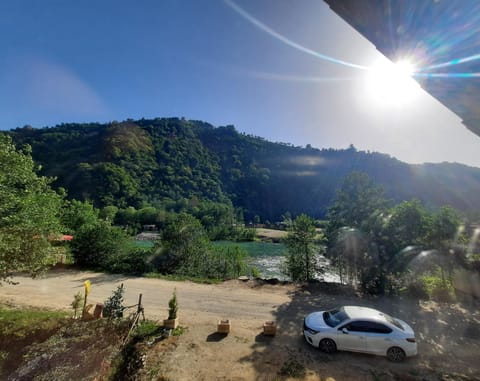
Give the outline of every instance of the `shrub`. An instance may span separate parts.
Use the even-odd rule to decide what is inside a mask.
[[[421,281],[414,281],[416,282],[409,283],[406,288],[405,291],[406,295],[407,295],[413,298],[420,299],[429,299],[429,295],[425,286],[423,282]]]
[[[79,291],[78,293],[74,295],[74,298],[72,302],[71,301],[71,306],[74,311],[74,319],[75,317],[76,319],[78,310],[80,309],[84,300],[84,298]]]
[[[109,263],[105,264],[105,269],[112,272],[116,273],[129,274],[143,274],[151,271],[152,267],[148,261],[148,258],[151,256],[152,250],[148,248],[136,247],[131,247],[113,257],[111,257]]]
[[[424,276],[420,278],[423,283],[428,294],[431,299],[442,302],[451,302],[454,298],[453,293],[454,291],[452,283],[450,280],[442,280],[442,277],[436,273],[432,275]]]
[[[111,319],[119,319],[123,317],[123,313],[124,309],[123,302],[124,288],[122,284],[115,289],[112,294],[104,303],[103,315]]]
[[[280,370],[280,375],[296,378],[302,378],[305,376],[306,372],[304,365],[294,358],[291,358],[285,362]]]
[[[171,320],[175,319],[177,318],[178,306],[176,294],[176,290],[175,289],[170,300],[169,301],[168,306],[169,304],[169,310],[168,319]]]
[[[100,221],[96,224],[82,226],[77,233],[71,244],[71,250],[76,264],[82,267],[93,268],[108,269],[109,264],[113,262],[115,257],[123,253],[128,244],[128,237],[119,228],[113,227],[107,222]]]

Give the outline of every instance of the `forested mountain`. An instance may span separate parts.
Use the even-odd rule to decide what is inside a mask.
[[[352,146],[345,150],[304,148],[282,143],[273,143],[261,138],[238,133],[233,126],[215,127],[203,122],[174,118],[157,118],[152,120],[143,119],[103,124],[64,124],[49,128],[34,129],[28,126],[9,131],[17,146],[30,143],[34,160],[42,166],[42,174],[57,177],[55,185],[66,189],[70,198],[92,200],[96,206],[115,205],[119,207],[152,205],[159,206],[174,202],[193,203],[199,200],[209,200],[222,203],[231,203],[238,208],[242,208],[247,219],[259,216],[261,220],[277,221],[287,212],[296,215],[302,212],[322,219],[342,179],[352,171],[366,172],[377,183],[383,186],[388,197],[397,202],[417,198],[430,206],[450,205],[462,211],[480,210],[480,169],[458,164],[435,164],[409,165],[383,154],[358,151]]]

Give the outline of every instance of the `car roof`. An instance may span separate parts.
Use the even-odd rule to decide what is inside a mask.
[[[378,320],[383,322],[387,322],[386,318],[384,313],[375,309],[366,307],[358,306],[344,306],[343,309],[351,319],[365,319]]]

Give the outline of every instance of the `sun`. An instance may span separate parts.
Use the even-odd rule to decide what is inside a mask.
[[[420,91],[420,87],[412,77],[415,71],[415,68],[412,63],[406,60],[400,61],[393,63],[385,59],[370,67],[366,76],[365,89],[369,97],[377,104],[383,106],[403,106],[414,101]]]

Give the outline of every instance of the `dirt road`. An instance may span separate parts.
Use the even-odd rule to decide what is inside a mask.
[[[123,283],[125,290],[125,305],[135,305],[141,292],[146,315],[150,319],[165,319],[168,314],[168,302],[174,290],[176,290],[182,321],[187,324],[194,323],[199,319],[203,321],[214,321],[218,318],[227,317],[248,321],[273,320],[273,313],[281,304],[288,303],[290,299],[289,294],[293,290],[293,286],[283,287],[264,286],[257,288],[243,287],[240,281],[225,282],[217,285],[200,284],[189,282],[180,282],[138,277],[129,277],[99,273],[80,271],[54,271],[37,279],[32,279],[28,277],[17,277],[13,280],[19,285],[11,285],[5,284],[0,287],[0,300],[16,304],[61,309],[69,309],[74,294],[80,291],[83,295],[83,285],[86,280],[91,280],[91,292],[87,299],[89,303],[103,303],[111,294],[116,287]]]
[[[54,271],[39,279],[33,280],[26,277],[15,278],[19,285],[4,285],[0,287],[0,301],[14,304],[63,309],[68,309],[74,294],[83,290],[83,282],[89,278],[91,285],[90,303],[103,302],[117,286],[123,283],[126,289],[125,305],[135,304],[139,293],[143,293],[143,302],[147,318],[161,320],[167,317],[168,301],[175,288],[178,293],[180,325],[187,328],[184,334],[146,348],[145,365],[139,380],[233,380],[240,381],[302,379],[312,381],[339,380],[480,380],[480,364],[477,357],[480,352],[480,305],[441,304],[398,298],[362,298],[348,288],[330,284],[317,284],[304,287],[289,285],[274,286],[254,281],[243,282],[235,280],[216,285],[207,285],[132,277],[113,276],[99,273],[72,271]],[[418,341],[419,355],[401,364],[392,364],[382,357],[343,352],[327,355],[308,345],[301,335],[302,320],[306,313],[316,310],[332,308],[340,305],[363,305],[377,308],[407,321],[414,327]],[[216,335],[216,321],[222,318],[231,319],[232,329],[228,336]],[[278,333],[274,338],[262,336],[262,324],[267,320],[275,320],[278,325]]]

